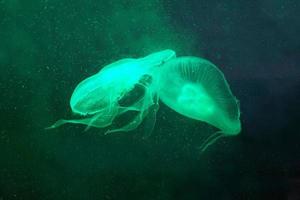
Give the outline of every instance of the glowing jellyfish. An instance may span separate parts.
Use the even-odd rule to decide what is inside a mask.
[[[161,100],[168,106],[177,112],[187,117],[205,122],[216,127],[221,130],[216,134],[208,139],[204,149],[221,135],[237,135],[241,130],[239,103],[232,93],[227,82],[223,74],[215,65],[208,61],[197,57],[179,57],[169,61],[162,66],[160,71],[161,77],[159,81],[160,85],[160,88],[158,93]]]
[[[135,117],[123,126],[106,132],[110,133],[118,131],[129,131],[135,129],[138,125],[142,123],[143,119],[149,114],[149,126],[153,128],[155,121],[155,116],[158,109],[158,97],[156,93],[158,86],[157,74],[160,67],[163,64],[176,56],[174,51],[170,50],[165,50],[151,54],[143,58],[136,59],[130,58],[120,60],[104,67],[96,74],[82,81],[75,89],[70,100],[70,104],[72,111],[76,114],[83,116],[83,118],[79,119],[64,120],[63,118],[48,128],[55,128],[66,123],[71,123],[84,124],[90,127],[95,127],[100,128],[110,126],[117,117],[127,112],[133,111],[138,113]]]

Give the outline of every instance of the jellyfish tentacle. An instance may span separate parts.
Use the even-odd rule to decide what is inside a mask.
[[[205,140],[198,148],[201,152],[202,154],[205,150],[206,151],[207,148],[213,144],[218,140],[223,137],[224,137],[224,133],[223,135],[222,131],[219,131],[215,132],[215,133],[211,135],[207,138]]]
[[[83,119],[72,119],[68,120],[64,119],[61,119],[55,122],[54,124],[50,126],[45,128],[46,129],[53,129],[61,126],[68,123],[77,124],[81,124],[88,125],[90,122],[91,118],[87,118]]]
[[[86,131],[90,129],[92,127],[102,128],[103,127],[109,126],[112,122],[115,116],[115,113],[110,112],[106,112],[104,111],[99,113],[98,113],[94,115],[94,116],[90,118],[90,120],[88,124],[86,124],[87,126],[84,131]]]
[[[53,124],[51,126],[44,128],[47,130],[56,128],[62,126],[64,124],[68,123],[68,121],[64,119],[59,119],[61,120],[58,120]]]
[[[117,132],[127,132],[132,130],[138,127],[139,123],[140,124],[142,120],[139,116],[134,117],[134,120],[133,120],[127,124],[119,128],[108,130],[105,132],[105,135]]]
[[[156,116],[157,112],[159,109],[158,99],[158,95],[155,95],[154,100],[155,100],[153,105],[152,105],[148,108],[148,112],[146,117],[145,118],[144,123],[145,125],[143,135],[143,139],[149,138],[152,133],[153,132],[156,121]]]

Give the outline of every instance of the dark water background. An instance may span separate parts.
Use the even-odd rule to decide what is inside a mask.
[[[300,199],[300,99],[300,0],[210,1],[185,0],[181,1],[147,1],[129,0],[125,1],[31,0],[0,0],[0,130],[0,199],[136,199],[140,200],[169,199],[191,200],[200,199]],[[97,72],[101,66],[124,57],[139,57],[164,48],[172,48],[180,55],[202,56],[212,61],[224,72],[233,92],[241,102],[241,118],[243,129],[239,136],[221,139],[200,156],[197,148],[204,137],[200,134],[215,131],[211,126],[181,116],[162,104],[157,116],[157,123],[152,137],[144,141],[140,136],[143,131],[142,127],[132,132],[103,136],[101,130],[93,129],[84,133],[84,127],[77,125],[67,125],[52,131],[44,131],[45,127],[62,117],[70,118],[69,99],[76,84],[84,78]]]

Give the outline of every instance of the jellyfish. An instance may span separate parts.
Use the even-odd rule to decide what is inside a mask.
[[[222,72],[212,63],[204,59],[196,57],[178,57],[169,61],[162,66],[160,73],[158,94],[162,102],[172,109],[184,116],[210,124],[219,129],[217,133],[208,138],[206,142],[202,146],[204,150],[218,138],[221,136],[226,136],[237,135],[241,130],[239,102],[232,93],[228,84]]]
[[[128,112],[133,112],[137,113],[129,122],[122,126],[108,130],[106,133],[111,133],[121,131],[129,131],[137,128],[148,115],[148,132],[151,132],[155,123],[155,116],[158,109],[158,98],[157,94],[158,82],[158,72],[160,67],[169,60],[176,57],[175,51],[167,49],[162,51],[156,52],[142,58],[125,58],[108,65],[104,67],[96,74],[87,78],[78,84],[73,93],[70,100],[70,105],[72,112],[80,116],[82,118],[74,119],[61,119],[48,128],[55,128],[67,123],[83,124],[89,127],[103,128],[112,125],[115,120],[120,116]]]

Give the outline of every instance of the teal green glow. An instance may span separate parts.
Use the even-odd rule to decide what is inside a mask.
[[[187,117],[205,122],[221,130],[209,136],[200,149],[204,150],[221,136],[236,135],[241,131],[240,114],[238,101],[233,95],[223,74],[215,65],[208,61],[201,58],[193,57],[182,57],[176,58],[175,52],[171,50],[166,50],[154,53],[142,58],[135,59],[131,58],[122,59],[104,67],[96,74],[84,80],[75,88],[70,101],[71,110],[83,118],[67,120],[61,119],[49,128],[55,128],[66,123],[84,124],[88,127],[94,127],[101,128],[111,126],[116,120],[120,116],[128,112],[138,112],[135,116],[124,125],[119,127],[114,127],[105,133],[110,133],[122,131],[129,131],[135,129],[145,120],[145,134],[146,138],[152,131],[156,120],[156,114],[159,108],[159,99],[175,111]],[[138,90],[140,95],[135,95]]]
[[[171,50],[165,50],[151,54],[143,58],[135,59],[131,58],[123,59],[108,65],[103,68],[96,74],[84,80],[75,88],[70,101],[71,110],[75,113],[85,117],[81,119],[63,120],[65,119],[59,120],[49,128],[55,128],[66,123],[74,123],[87,125],[89,127],[95,127],[100,128],[110,126],[116,117],[130,111],[137,111],[138,115],[126,125],[106,132],[109,133],[120,131],[129,131],[134,129],[141,123],[148,113],[151,113],[150,127],[153,127],[155,122],[155,118],[152,113],[156,114],[158,107],[158,99],[156,95],[158,84],[157,79],[158,75],[156,75],[162,64],[175,57],[175,52]],[[131,92],[138,84],[145,91],[143,97],[134,102],[131,105],[121,106],[120,101],[125,98],[127,94]]]
[[[233,95],[223,74],[217,67],[208,61],[197,57],[180,57],[168,61],[161,69],[161,76],[159,81],[160,87],[158,94],[159,94],[161,100],[168,106],[177,112],[187,117],[206,122],[220,129],[224,135],[237,135],[241,130],[241,126],[239,118],[240,115],[238,101]]]

